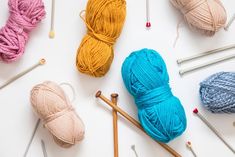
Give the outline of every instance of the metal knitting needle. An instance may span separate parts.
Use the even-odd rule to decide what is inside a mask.
[[[232,147],[232,146],[229,145],[222,136],[209,122],[209,121],[206,120],[199,112],[197,108],[193,110],[193,113],[199,117],[209,128],[210,130],[214,132],[217,137],[230,149],[234,154],[235,152],[235,151]]]
[[[118,153],[118,126],[117,122],[118,118],[117,115],[117,111],[115,111],[114,108],[112,112],[113,118],[113,130],[114,146],[114,157],[118,157],[119,156]],[[112,94],[111,95],[111,100],[116,106],[117,104],[118,94],[114,93]]]
[[[38,63],[29,68],[13,77],[13,78],[10,79],[2,85],[0,86],[0,90],[4,88],[5,87],[18,79],[24,75],[30,72],[39,66],[44,65],[46,61],[45,59],[41,59]]]
[[[187,148],[191,151],[194,157],[198,157],[197,156],[194,150],[193,150],[191,142],[188,141],[186,144]]]
[[[35,135],[40,123],[40,119],[39,118],[36,124],[30,139],[25,151],[24,155],[22,156],[25,157],[26,157],[30,147]]]
[[[137,157],[138,157],[138,155],[135,148],[135,145],[132,145],[131,148],[134,152],[136,156]]]
[[[229,45],[218,48],[203,52],[189,57],[182,58],[177,60],[178,65],[179,64],[193,60],[199,58],[210,55],[211,54],[217,53],[218,52],[227,50],[235,48],[235,44],[230,44],[232,45]]]
[[[149,4],[149,0],[146,0],[146,27],[149,28],[151,27],[150,18],[150,11]]]
[[[217,59],[201,64],[188,68],[180,70],[179,73],[181,76],[187,73],[197,70],[201,69],[205,67],[207,67],[211,65],[212,65],[228,60],[235,58],[235,54],[233,54],[231,55]]]
[[[228,31],[229,28],[235,19],[235,13],[231,18],[226,26],[225,28],[224,26],[224,30]]]
[[[42,139],[41,141],[41,145],[43,152],[44,157],[48,157],[46,149],[45,143]]]
[[[55,11],[55,0],[52,0],[52,4],[50,5],[52,5],[51,12],[51,23],[49,35],[49,39],[50,37],[51,39],[55,37],[54,26]]]

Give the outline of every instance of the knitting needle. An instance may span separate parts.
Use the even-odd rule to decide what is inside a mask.
[[[138,155],[135,148],[135,145],[132,145],[131,148],[134,152],[136,156],[137,157],[138,157]]]
[[[179,73],[181,75],[183,75],[190,72],[201,69],[205,67],[207,67],[211,65],[212,65],[228,60],[235,58],[235,54],[233,54],[231,55],[217,59],[216,59],[212,61],[210,61],[206,63],[201,64],[188,68],[180,70]]]
[[[23,157],[26,157],[30,147],[35,135],[40,123],[40,119],[39,118],[36,124],[32,134],[29,142],[27,146]]]
[[[55,11],[55,0],[52,0],[52,4],[50,5],[52,5],[51,12],[51,24],[50,29],[49,36],[51,39],[54,38],[55,34],[54,29],[54,25]]]
[[[44,157],[48,157],[46,149],[45,143],[42,139],[41,141],[41,145],[43,152]]]
[[[229,28],[235,19],[235,13],[231,18],[226,26],[225,28],[224,26],[224,30],[228,31]]]
[[[150,12],[149,9],[150,11],[149,4],[149,0],[146,0],[146,27],[149,28],[151,27],[150,18]]]
[[[96,98],[100,98],[102,100],[107,104],[114,109],[130,122],[135,126],[142,131],[147,135],[148,135],[143,128],[139,122],[133,118],[120,108],[114,104],[108,99],[104,96],[103,96],[101,91],[98,91],[96,94]],[[156,141],[154,142],[156,142],[164,148],[170,153],[174,156],[177,157],[181,157],[181,155],[179,154],[173,149],[167,145],[163,143]]]
[[[118,131],[117,116],[117,112],[113,109],[112,113],[113,117],[113,128],[114,144],[114,157],[118,157]],[[111,95],[111,100],[114,105],[117,105],[117,102],[118,94],[114,93],[112,94]]]
[[[2,85],[0,87],[0,91],[2,89],[13,82],[18,79],[24,75],[28,73],[36,68],[41,65],[44,65],[46,61],[45,59],[41,59],[38,63],[29,68],[13,77],[13,78],[10,79]]]
[[[186,62],[202,57],[215,53],[222,51],[223,51],[235,48],[235,44],[230,44],[232,45],[229,45],[218,48],[203,52],[189,57],[187,57],[180,59],[177,60],[177,63],[180,64],[184,62]]]
[[[235,153],[235,151],[232,147],[232,146],[229,145],[225,140],[226,139],[223,139],[222,135],[209,123],[210,122],[206,120],[199,112],[197,108],[193,110],[193,113],[197,115],[211,130],[212,131],[213,131],[218,138],[234,153]]]
[[[195,152],[192,147],[192,145],[190,141],[189,140],[186,144],[187,148],[191,151],[194,157],[198,157],[197,156]]]

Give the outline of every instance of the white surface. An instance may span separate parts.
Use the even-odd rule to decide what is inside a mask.
[[[213,115],[201,107],[198,94],[199,82],[209,75],[223,70],[228,71],[234,70],[235,62],[231,60],[191,74],[181,78],[178,74],[179,69],[176,63],[177,58],[189,55],[206,50],[230,44],[235,42],[235,24],[233,24],[228,32],[222,30],[211,38],[203,36],[190,30],[184,23],[180,29],[180,38],[175,49],[172,45],[176,34],[176,25],[182,16],[173,8],[168,0],[156,1],[150,0],[150,12],[152,27],[150,31],[145,30],[145,0],[127,0],[127,16],[125,26],[121,35],[115,47],[115,57],[111,68],[108,74],[102,78],[94,78],[80,73],[76,70],[75,63],[76,51],[82,38],[86,31],[85,26],[79,16],[79,12],[84,9],[86,5],[86,1],[80,0],[72,0],[68,1],[60,0],[56,0],[56,14],[55,29],[56,37],[52,40],[48,38],[50,22],[50,16],[51,0],[46,0],[45,2],[47,13],[47,17],[40,25],[37,29],[33,31],[24,55],[18,62],[11,64],[6,64],[0,63],[0,82],[2,83],[17,73],[37,62],[42,56],[48,60],[46,65],[37,69],[0,91],[0,102],[1,106],[0,113],[0,157],[22,157],[37,119],[36,115],[32,111],[29,100],[29,92],[33,86],[45,80],[51,80],[59,83],[64,82],[70,82],[75,88],[77,93],[75,104],[77,111],[82,118],[86,125],[86,136],[83,142],[70,149],[62,149],[55,144],[47,131],[41,125],[38,131],[29,151],[28,157],[43,157],[40,143],[40,139],[44,139],[48,153],[48,157],[109,157],[113,156],[112,119],[110,108],[103,103],[99,103],[94,97],[95,92],[100,88],[107,97],[113,92],[119,92],[119,106],[129,113],[133,117],[137,118],[137,111],[132,98],[126,90],[123,84],[120,71],[121,65],[124,60],[133,50],[137,50],[145,47],[154,49],[160,52],[167,64],[168,69],[174,94],[180,98],[187,114],[188,124],[186,132],[180,137],[169,143],[169,145],[180,153],[184,157],[190,157],[193,155],[185,148],[185,142],[190,140],[199,157],[230,157],[234,156],[228,148],[196,117],[191,113],[195,106],[199,108],[202,113],[219,131],[230,144],[235,148],[235,128],[231,125],[235,119],[235,115]],[[136,145],[136,149],[140,157],[168,157],[172,156],[152,140],[134,127],[129,123],[120,118],[119,125],[119,149],[120,157],[135,157],[134,153],[131,149],[131,145]],[[4,25],[8,16],[7,0],[0,1],[1,10],[0,26]],[[229,19],[235,11],[234,9],[235,1],[227,0],[223,0]],[[225,53],[234,53],[234,49]],[[219,56],[226,54],[222,53]]]

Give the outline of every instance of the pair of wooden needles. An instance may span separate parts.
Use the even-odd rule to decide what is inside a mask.
[[[184,63],[201,58],[209,55],[217,53],[223,51],[235,48],[235,44],[231,44],[231,45],[224,46],[220,48],[218,48],[211,50],[188,57],[182,58],[177,60],[177,64],[180,65],[183,63]],[[210,61],[194,66],[193,66],[189,68],[181,69],[179,72],[179,73],[181,76],[187,73],[204,68],[209,66],[212,65],[228,60],[235,58],[235,54],[233,54],[220,58]]]
[[[96,98],[100,98],[102,100],[111,107],[112,107],[113,111],[113,121],[116,121],[112,124],[114,124],[114,139],[117,138],[117,127],[115,126],[117,121],[117,112],[121,115],[127,120],[135,126],[142,131],[147,135],[148,135],[143,128],[140,123],[123,110],[119,107],[118,108],[117,101],[117,94],[113,94],[111,95],[112,99],[112,101],[111,101],[103,95],[101,91],[98,91],[96,94]],[[159,144],[171,154],[175,157],[180,157],[182,156],[173,149],[167,145],[163,143],[156,141]],[[117,140],[114,140],[114,152],[117,151],[118,151],[118,145]],[[117,157],[116,155],[115,157]]]

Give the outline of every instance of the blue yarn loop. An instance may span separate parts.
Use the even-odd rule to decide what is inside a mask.
[[[202,103],[207,109],[213,113],[235,113],[235,73],[233,72],[221,72],[214,74],[209,77],[200,83],[200,90],[199,90]]]
[[[148,49],[143,49],[138,51],[132,52],[125,60],[122,66],[122,77],[125,85],[127,89],[133,96],[135,100],[136,105],[138,108],[138,114],[139,120],[141,124],[147,133],[154,139],[158,141],[166,143],[181,135],[185,131],[186,127],[186,118],[184,109],[179,99],[172,94],[171,89],[169,85],[169,78],[166,66],[164,61],[160,55],[154,50]]]

